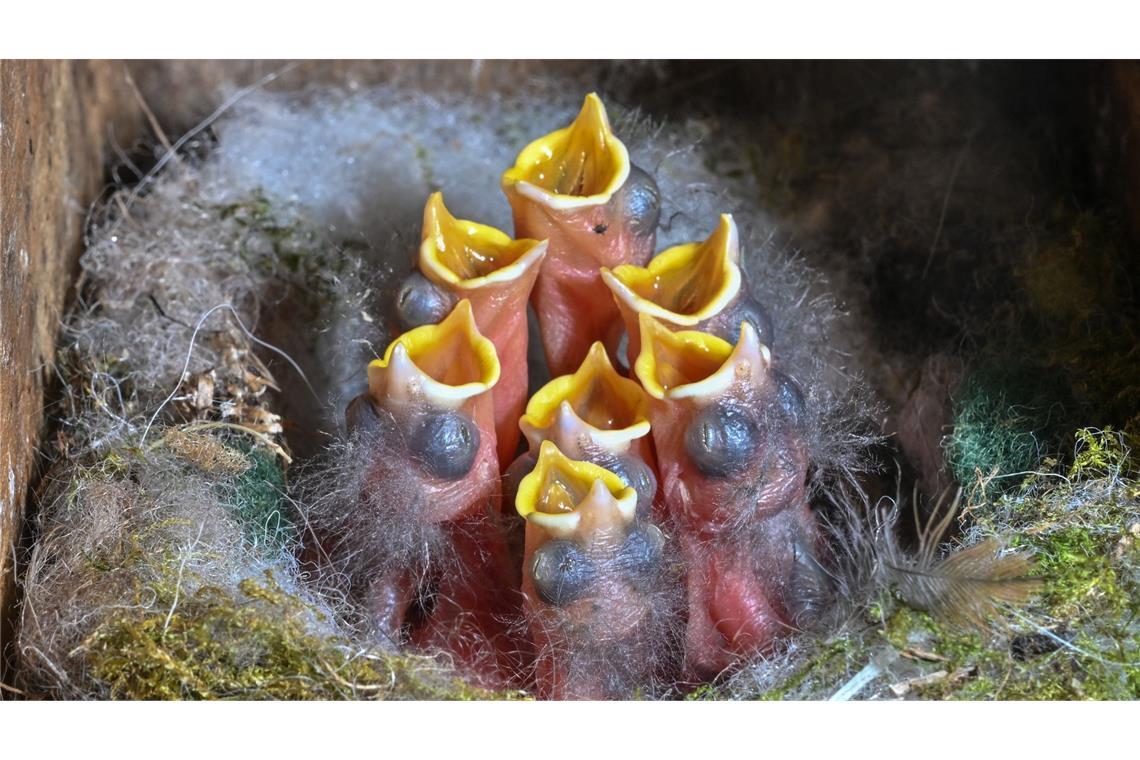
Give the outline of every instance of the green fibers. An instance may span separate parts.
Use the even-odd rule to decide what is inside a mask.
[[[243,523],[247,540],[256,547],[265,547],[275,551],[290,544],[296,537],[297,514],[286,496],[285,471],[277,455],[263,447],[253,446],[246,442],[239,442],[238,446],[250,463],[248,469],[236,476],[233,482],[232,504]]]
[[[1000,493],[1018,484],[1025,473],[1037,467],[1046,456],[1058,452],[1069,429],[1068,418],[1073,412],[1074,402],[1061,374],[1042,366],[1014,361],[998,361],[978,367],[965,378],[958,392],[954,409],[954,429],[942,444],[956,480],[968,487],[980,485],[983,495]]]

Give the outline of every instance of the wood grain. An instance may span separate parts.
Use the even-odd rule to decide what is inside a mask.
[[[0,549],[0,647],[10,646],[16,548],[20,540],[27,493],[36,463],[36,452],[43,430],[44,393],[50,379],[60,318],[71,289],[82,239],[86,211],[102,189],[112,139],[129,146],[143,127],[141,112],[126,80],[126,67],[120,62],[0,61]]]

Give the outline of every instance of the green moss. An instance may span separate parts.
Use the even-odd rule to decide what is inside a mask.
[[[853,648],[851,639],[841,636],[837,636],[830,639],[796,666],[777,686],[766,691],[759,698],[766,701],[775,701],[802,698],[802,689],[811,682],[818,682],[840,684],[850,676],[850,656]]]
[[[82,646],[92,671],[114,699],[328,699],[363,698],[436,699],[482,699],[514,696],[478,690],[449,674],[431,659],[376,652],[361,652],[346,641],[314,632],[322,622],[318,613],[296,597],[284,592],[267,572],[265,579],[241,581],[238,595],[207,585],[179,595],[187,579],[167,579],[144,590],[156,596],[145,612],[128,609],[101,625]]]
[[[720,691],[714,684],[704,684],[685,695],[685,700],[690,701],[716,701],[721,699]]]
[[[238,243],[237,253],[248,265],[258,270],[281,275],[284,279],[307,285],[318,285],[323,282],[326,275],[343,266],[345,257],[325,255],[328,246],[317,232],[294,217],[285,222],[281,222],[281,216],[263,193],[255,192],[248,200],[206,208],[205,212],[216,214],[222,221],[236,225],[245,231]]]
[[[1044,580],[1042,591],[1026,606],[993,620],[986,631],[956,626],[909,607],[895,594],[882,594],[865,611],[866,628],[846,631],[824,640],[800,642],[804,653],[761,697],[767,699],[830,697],[867,663],[883,662],[883,672],[858,697],[893,698],[892,685],[907,685],[906,698],[1031,700],[1130,699],[1140,698],[1140,487],[1137,464],[1124,435],[1110,430],[1076,430],[1077,449],[1071,465],[1051,464],[1051,468],[1026,477],[1011,491],[991,501],[977,495],[966,511],[967,544],[993,536],[1035,555],[1035,573]]]
[[[98,622],[70,657],[79,658],[76,670],[94,681],[97,692],[120,699],[484,699],[517,697],[513,692],[495,693],[472,687],[434,659],[371,648],[342,638],[323,610],[281,586],[271,572],[230,585],[207,580],[200,568],[232,559],[214,554],[216,546],[197,547],[198,522],[180,517],[164,517],[158,510],[139,508],[136,520],[122,524],[121,534],[92,543],[73,572],[77,587],[102,590],[92,615]],[[246,453],[261,462],[236,479],[249,475],[248,492],[235,487],[235,507],[264,516],[274,504],[258,490],[276,478],[279,487],[283,476],[270,455],[260,458],[255,450]],[[106,471],[120,469],[102,461],[88,470],[78,470],[74,490],[83,482],[118,484],[121,488],[106,497],[146,505],[147,493],[127,479]],[[248,516],[250,526],[271,524],[273,520]],[[228,569],[209,571],[209,578],[227,578]],[[128,462],[142,453],[123,452],[115,457]],[[256,472],[258,466],[269,467],[275,472]],[[270,536],[262,529],[260,541]]]
[[[1081,429],[1075,435],[1078,444],[1072,465],[1062,472],[1044,473],[1027,479],[1019,493],[1006,495],[993,504],[971,509],[981,532],[1013,534],[1012,544],[1033,551],[1045,588],[1025,616],[1042,628],[1024,632],[1037,637],[1041,652],[1028,654],[1011,665],[1003,696],[1010,698],[1120,699],[1140,696],[1140,534],[1140,489],[1136,480],[1137,468],[1123,435],[1110,430]]]

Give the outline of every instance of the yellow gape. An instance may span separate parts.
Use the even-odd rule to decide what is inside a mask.
[[[421,269],[429,279],[461,289],[471,290],[496,282],[507,282],[518,278],[544,254],[546,245],[538,241],[527,239],[516,240],[496,228],[470,221],[455,219],[444,205],[442,193],[436,192],[430,196],[425,208],[419,263]]]
[[[446,408],[456,408],[466,400],[493,388],[499,378],[500,366],[493,344],[477,330],[469,300],[459,302],[449,315],[437,325],[425,325],[406,332],[390,344],[383,358],[372,361],[368,368],[370,393],[377,399],[385,397],[400,401],[422,401]]]
[[[684,244],[667,249],[653,258],[646,267],[624,265],[611,270],[602,267],[601,275],[622,308],[635,314],[646,313],[677,326],[692,326],[719,313],[737,296],[741,287],[741,273],[738,265],[740,252],[736,227],[730,215],[722,214],[717,228],[705,241]]]
[[[747,322],[742,322],[740,337],[735,347],[720,338],[698,331],[672,332],[651,316],[642,313],[640,320],[641,351],[633,367],[646,392],[656,399],[705,398],[720,395],[738,380],[750,380],[755,383],[761,383],[771,362],[769,349],[760,343],[755,329]]]
[[[617,475],[602,467],[590,463],[568,459],[551,441],[543,441],[535,469],[521,481],[516,498],[516,510],[531,525],[540,528],[549,538],[575,538],[592,542],[620,541],[635,515],[637,500],[635,489],[627,487]]]
[[[603,345],[597,341],[591,348],[585,360],[574,374],[555,378],[533,395],[519,424],[533,451],[537,450],[543,440],[552,440],[564,450],[572,450],[583,436],[603,448],[614,452],[624,450],[632,440],[648,435],[647,400],[644,392],[637,383],[618,374],[610,362]]]
[[[502,178],[503,189],[513,188],[534,200],[560,209],[603,204],[622,186],[629,174],[630,164],[627,148],[614,135],[601,100],[595,93],[587,96],[578,117],[567,127],[555,131],[531,143],[518,155],[515,165],[505,172]]]

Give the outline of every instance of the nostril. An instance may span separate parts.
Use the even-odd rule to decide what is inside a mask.
[[[417,459],[431,475],[444,479],[457,479],[466,475],[473,465],[480,446],[480,433],[472,420],[456,411],[427,415],[414,427],[409,440],[409,446]]]
[[[685,449],[701,473],[710,477],[723,477],[738,473],[745,465],[754,452],[759,441],[759,431],[757,425],[741,410],[726,404],[715,403],[704,408],[696,415],[685,432]]]
[[[421,272],[417,271],[412,273],[403,281],[398,290],[395,301],[396,318],[400,328],[406,331],[426,324],[435,324],[443,320],[452,309],[454,298],[430,281]]]
[[[564,606],[582,597],[593,584],[597,574],[593,561],[574,543],[565,539],[556,539],[547,542],[535,551],[530,564],[530,574],[536,592],[544,602],[557,606]]]

